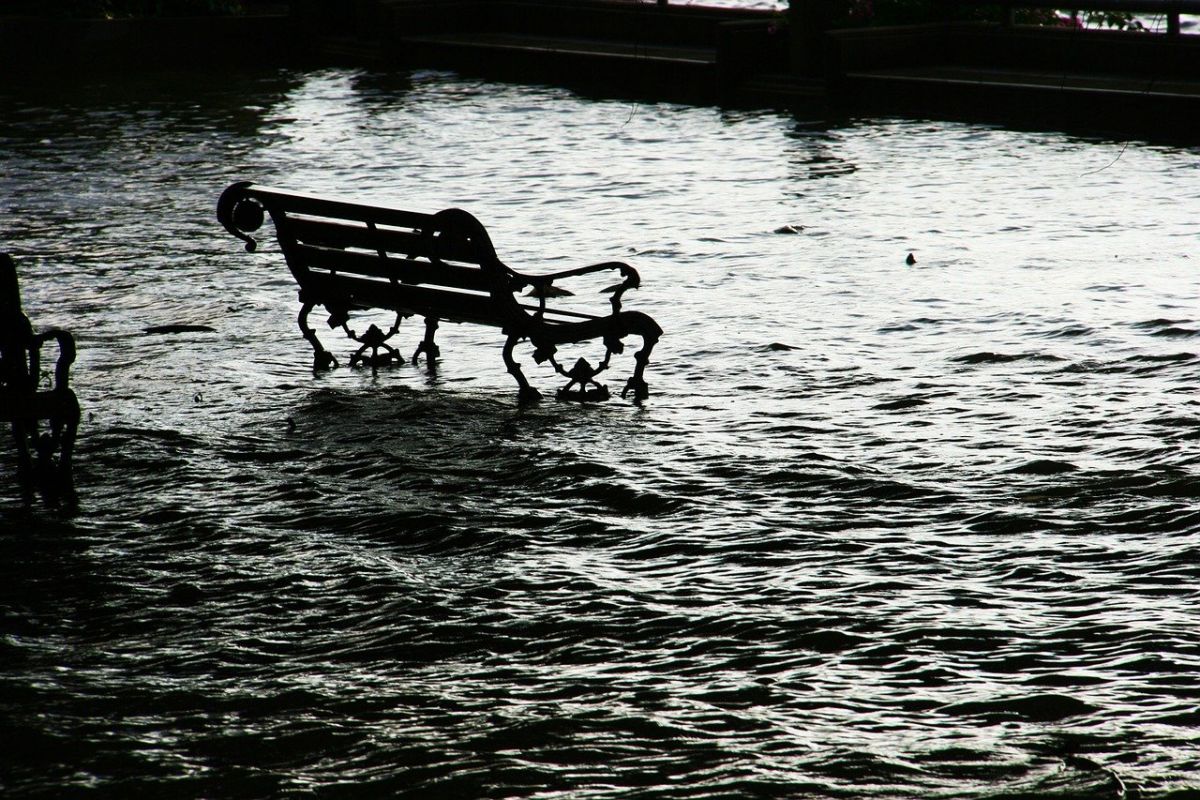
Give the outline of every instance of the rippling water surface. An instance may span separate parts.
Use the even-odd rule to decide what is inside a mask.
[[[0,235],[17,260],[34,324],[69,326],[81,344],[74,377],[86,411],[78,461],[79,513],[19,505],[5,447],[0,520],[1,786],[6,797],[57,797],[90,787],[107,796],[788,797],[1196,797],[1200,790],[1200,590],[1200,309],[1197,273],[1198,152],[953,123],[875,119],[843,121],[579,98],[567,91],[466,81],[447,74],[388,75],[332,70],[92,81],[0,91]],[[647,374],[654,395],[644,404],[517,406],[495,330],[444,325],[441,366],[311,375],[291,280],[273,244],[250,256],[213,219],[220,189],[238,179],[434,210],[462,205],[484,220],[508,263],[527,271],[624,258],[644,277],[627,306],[651,313],[666,331]],[[208,324],[213,333],[144,335],[146,326]],[[526,373],[546,391],[559,381],[527,360]]]

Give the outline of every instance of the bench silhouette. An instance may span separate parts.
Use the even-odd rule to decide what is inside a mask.
[[[30,321],[22,309],[16,265],[9,255],[0,253],[0,420],[10,423],[17,456],[17,479],[26,502],[31,501],[35,487],[48,500],[75,498],[71,459],[80,416],[79,403],[69,384],[69,371],[76,354],[74,337],[65,330],[49,330],[35,334]],[[42,346],[53,340],[57,343],[58,353],[52,377],[43,382],[41,354]]]
[[[503,361],[519,385],[519,402],[539,400],[542,395],[528,381],[513,356],[515,345],[526,340],[532,344],[535,363],[549,362],[569,382],[557,392],[560,399],[603,400],[610,394],[595,378],[608,367],[612,355],[623,353],[625,336],[641,336],[642,347],[633,357],[636,365],[621,394],[640,401],[649,395],[644,373],[651,351],[663,332],[651,317],[641,312],[621,310],[623,295],[641,283],[637,271],[623,262],[608,262],[542,275],[521,274],[501,262],[483,225],[467,212],[456,208],[428,214],[318,197],[238,181],[227,188],[218,201],[217,217],[227,231],[245,242],[252,253],[258,244],[252,235],[270,214],[285,261],[299,286],[299,328],[314,350],[314,372],[338,366],[336,358],[323,346],[307,320],[314,306],[322,305],[329,314],[329,328],[341,327],[359,346],[349,363],[379,366],[404,360],[389,343],[405,317],[424,317],[425,332],[412,357],[415,363],[424,353],[430,365],[440,354],[434,336],[440,322],[471,323],[499,328],[504,336]],[[610,313],[592,314],[552,307],[546,301],[557,294],[570,294],[555,284],[565,279],[603,271],[617,271],[622,281],[606,290],[612,292]],[[566,369],[556,360],[557,346],[600,339],[606,351],[596,366],[582,358]],[[365,308],[395,311],[395,323],[385,332],[373,323],[362,335],[349,328],[351,313]]]

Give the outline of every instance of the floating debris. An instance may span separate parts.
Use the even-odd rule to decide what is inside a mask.
[[[1054,475],[1077,471],[1078,467],[1068,462],[1051,459],[1037,459],[1012,468],[1007,471],[1013,474],[1040,475]]]
[[[192,324],[171,324],[167,325],[155,326],[148,327],[143,329],[144,334],[149,335],[174,334],[197,332],[216,332],[216,329],[208,325]]]
[[[167,595],[168,602],[180,605],[190,605],[204,598],[204,592],[196,584],[186,582],[175,585],[168,590]]]

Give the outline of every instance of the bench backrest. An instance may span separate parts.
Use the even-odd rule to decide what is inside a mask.
[[[10,391],[30,391],[36,386],[37,374],[31,374],[29,355],[33,339],[33,330],[29,319],[22,309],[19,286],[15,263],[8,254],[0,253],[0,388]]]
[[[456,321],[467,321],[502,326],[524,320],[527,311],[513,298],[513,272],[499,261],[485,228],[467,212],[455,209],[429,214],[318,197],[245,183],[232,184],[222,195],[218,204],[218,218],[227,230],[246,242],[247,249],[253,251],[258,243],[251,234],[261,226],[265,212],[271,216],[282,251],[301,290],[301,301],[323,304],[335,314],[355,308],[380,307]]]
[[[54,339],[57,343],[59,351],[55,367],[52,388],[56,390],[66,390],[69,379],[69,370],[76,357],[74,337],[67,331],[54,329],[35,334],[31,322],[22,307],[18,277],[15,262],[7,253],[0,253],[0,392],[8,395],[3,404],[12,403],[12,396],[31,395],[38,391],[43,377],[41,367],[41,349],[44,343]],[[6,416],[3,412],[13,410],[0,407],[0,417]]]

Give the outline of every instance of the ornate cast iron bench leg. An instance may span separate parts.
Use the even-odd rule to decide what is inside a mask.
[[[315,332],[308,324],[308,317],[315,304],[310,302],[302,305],[298,318],[298,324],[304,338],[308,340],[314,351],[313,373],[316,374],[337,367],[338,363],[335,357],[323,347]]]
[[[59,454],[57,481],[65,499],[73,503],[76,498],[73,475],[73,467],[72,458],[81,412],[77,402],[72,394],[70,407],[67,415],[63,421]]]
[[[434,341],[434,335],[439,326],[439,320],[435,317],[425,317],[425,333],[424,338],[418,345],[412,356],[413,363],[416,364],[421,354],[425,352],[427,359],[428,366],[433,366],[435,360],[440,357],[440,349]]]
[[[34,467],[28,444],[29,438],[28,430],[29,424],[21,421],[13,421],[11,425],[12,438],[17,454],[17,482],[23,500],[27,505],[33,501],[35,485]]]
[[[40,433],[35,422],[27,431],[31,436],[37,452],[36,464],[33,468],[36,483],[46,500],[52,502],[63,499],[73,503],[75,499],[72,464],[73,449],[80,417],[80,410],[73,393],[53,401],[61,406],[51,418],[48,431]]]
[[[542,398],[540,392],[529,384],[520,367],[513,357],[513,350],[522,337],[513,334],[509,334],[503,349],[503,358],[508,372],[513,375],[519,384],[518,403],[523,404],[536,402]]]
[[[623,398],[632,392],[635,400],[639,401],[647,399],[649,395],[648,385],[643,376],[644,371],[649,361],[649,356],[654,343],[650,342],[640,351],[634,355],[636,366],[634,373],[627,381],[622,393]]]
[[[632,331],[642,336],[643,342],[643,348],[634,355],[636,365],[633,375],[629,378],[622,392],[623,398],[632,391],[635,401],[640,401],[649,397],[648,385],[643,377],[645,369],[648,365],[651,352],[661,336],[663,330],[648,316],[638,314],[638,319],[640,330]]]

